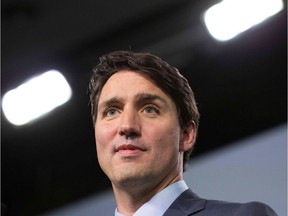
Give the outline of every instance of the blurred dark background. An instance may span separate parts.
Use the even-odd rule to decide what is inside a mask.
[[[37,121],[22,127],[16,127],[7,122],[2,112],[1,119],[2,144],[1,149],[1,203],[8,209],[9,215],[37,215],[103,191],[110,187],[110,183],[99,168],[95,152],[94,134],[88,104],[87,87],[93,66],[97,64],[99,56],[107,52],[119,49],[150,52],[159,56],[178,68],[188,79],[195,93],[201,115],[199,136],[193,156],[195,158],[217,149],[222,148],[233,142],[281,124],[286,123],[287,87],[287,25],[286,0],[284,10],[267,20],[230,41],[221,43],[212,39],[206,30],[201,17],[204,11],[218,1],[208,0],[202,1],[176,0],[138,1],[88,0],[84,1],[62,0],[36,1],[1,0],[2,30],[1,95],[30,77],[50,69],[56,69],[62,72],[72,87],[73,95],[70,101]]]

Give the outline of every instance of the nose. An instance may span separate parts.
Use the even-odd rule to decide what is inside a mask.
[[[125,110],[121,113],[121,115],[119,129],[119,135],[124,136],[128,139],[132,139],[136,138],[140,136],[140,121],[136,111],[129,109]]]

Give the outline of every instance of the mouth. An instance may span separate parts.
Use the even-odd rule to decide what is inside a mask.
[[[146,150],[138,146],[130,144],[123,144],[116,148],[116,152],[123,156],[136,156],[140,154]]]

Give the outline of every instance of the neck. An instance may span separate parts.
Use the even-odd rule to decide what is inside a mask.
[[[177,175],[172,178],[161,182],[157,184],[147,184],[148,182],[143,183],[145,184],[137,185],[116,185],[112,183],[112,185],[117,205],[117,207],[118,211],[126,216],[132,216],[142,205],[148,201],[155,195],[162,190],[172,184],[182,179],[182,175]]]

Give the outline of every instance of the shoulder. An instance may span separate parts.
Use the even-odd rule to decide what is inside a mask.
[[[208,216],[212,215],[231,216],[229,215],[238,216],[277,216],[277,214],[267,205],[263,203],[259,202],[238,203],[234,202],[230,202],[215,200],[204,199],[199,197],[189,189],[184,192],[175,200],[174,205],[171,205],[170,210],[176,211],[180,211],[186,213],[183,215]],[[166,214],[169,215],[176,215],[174,214]]]
[[[277,216],[277,215],[272,209],[272,208],[265,204],[260,202],[237,203],[212,200],[206,200],[206,204],[205,207],[206,211],[210,211],[213,216],[212,212],[219,214],[222,214],[240,216],[244,215],[247,216]]]

